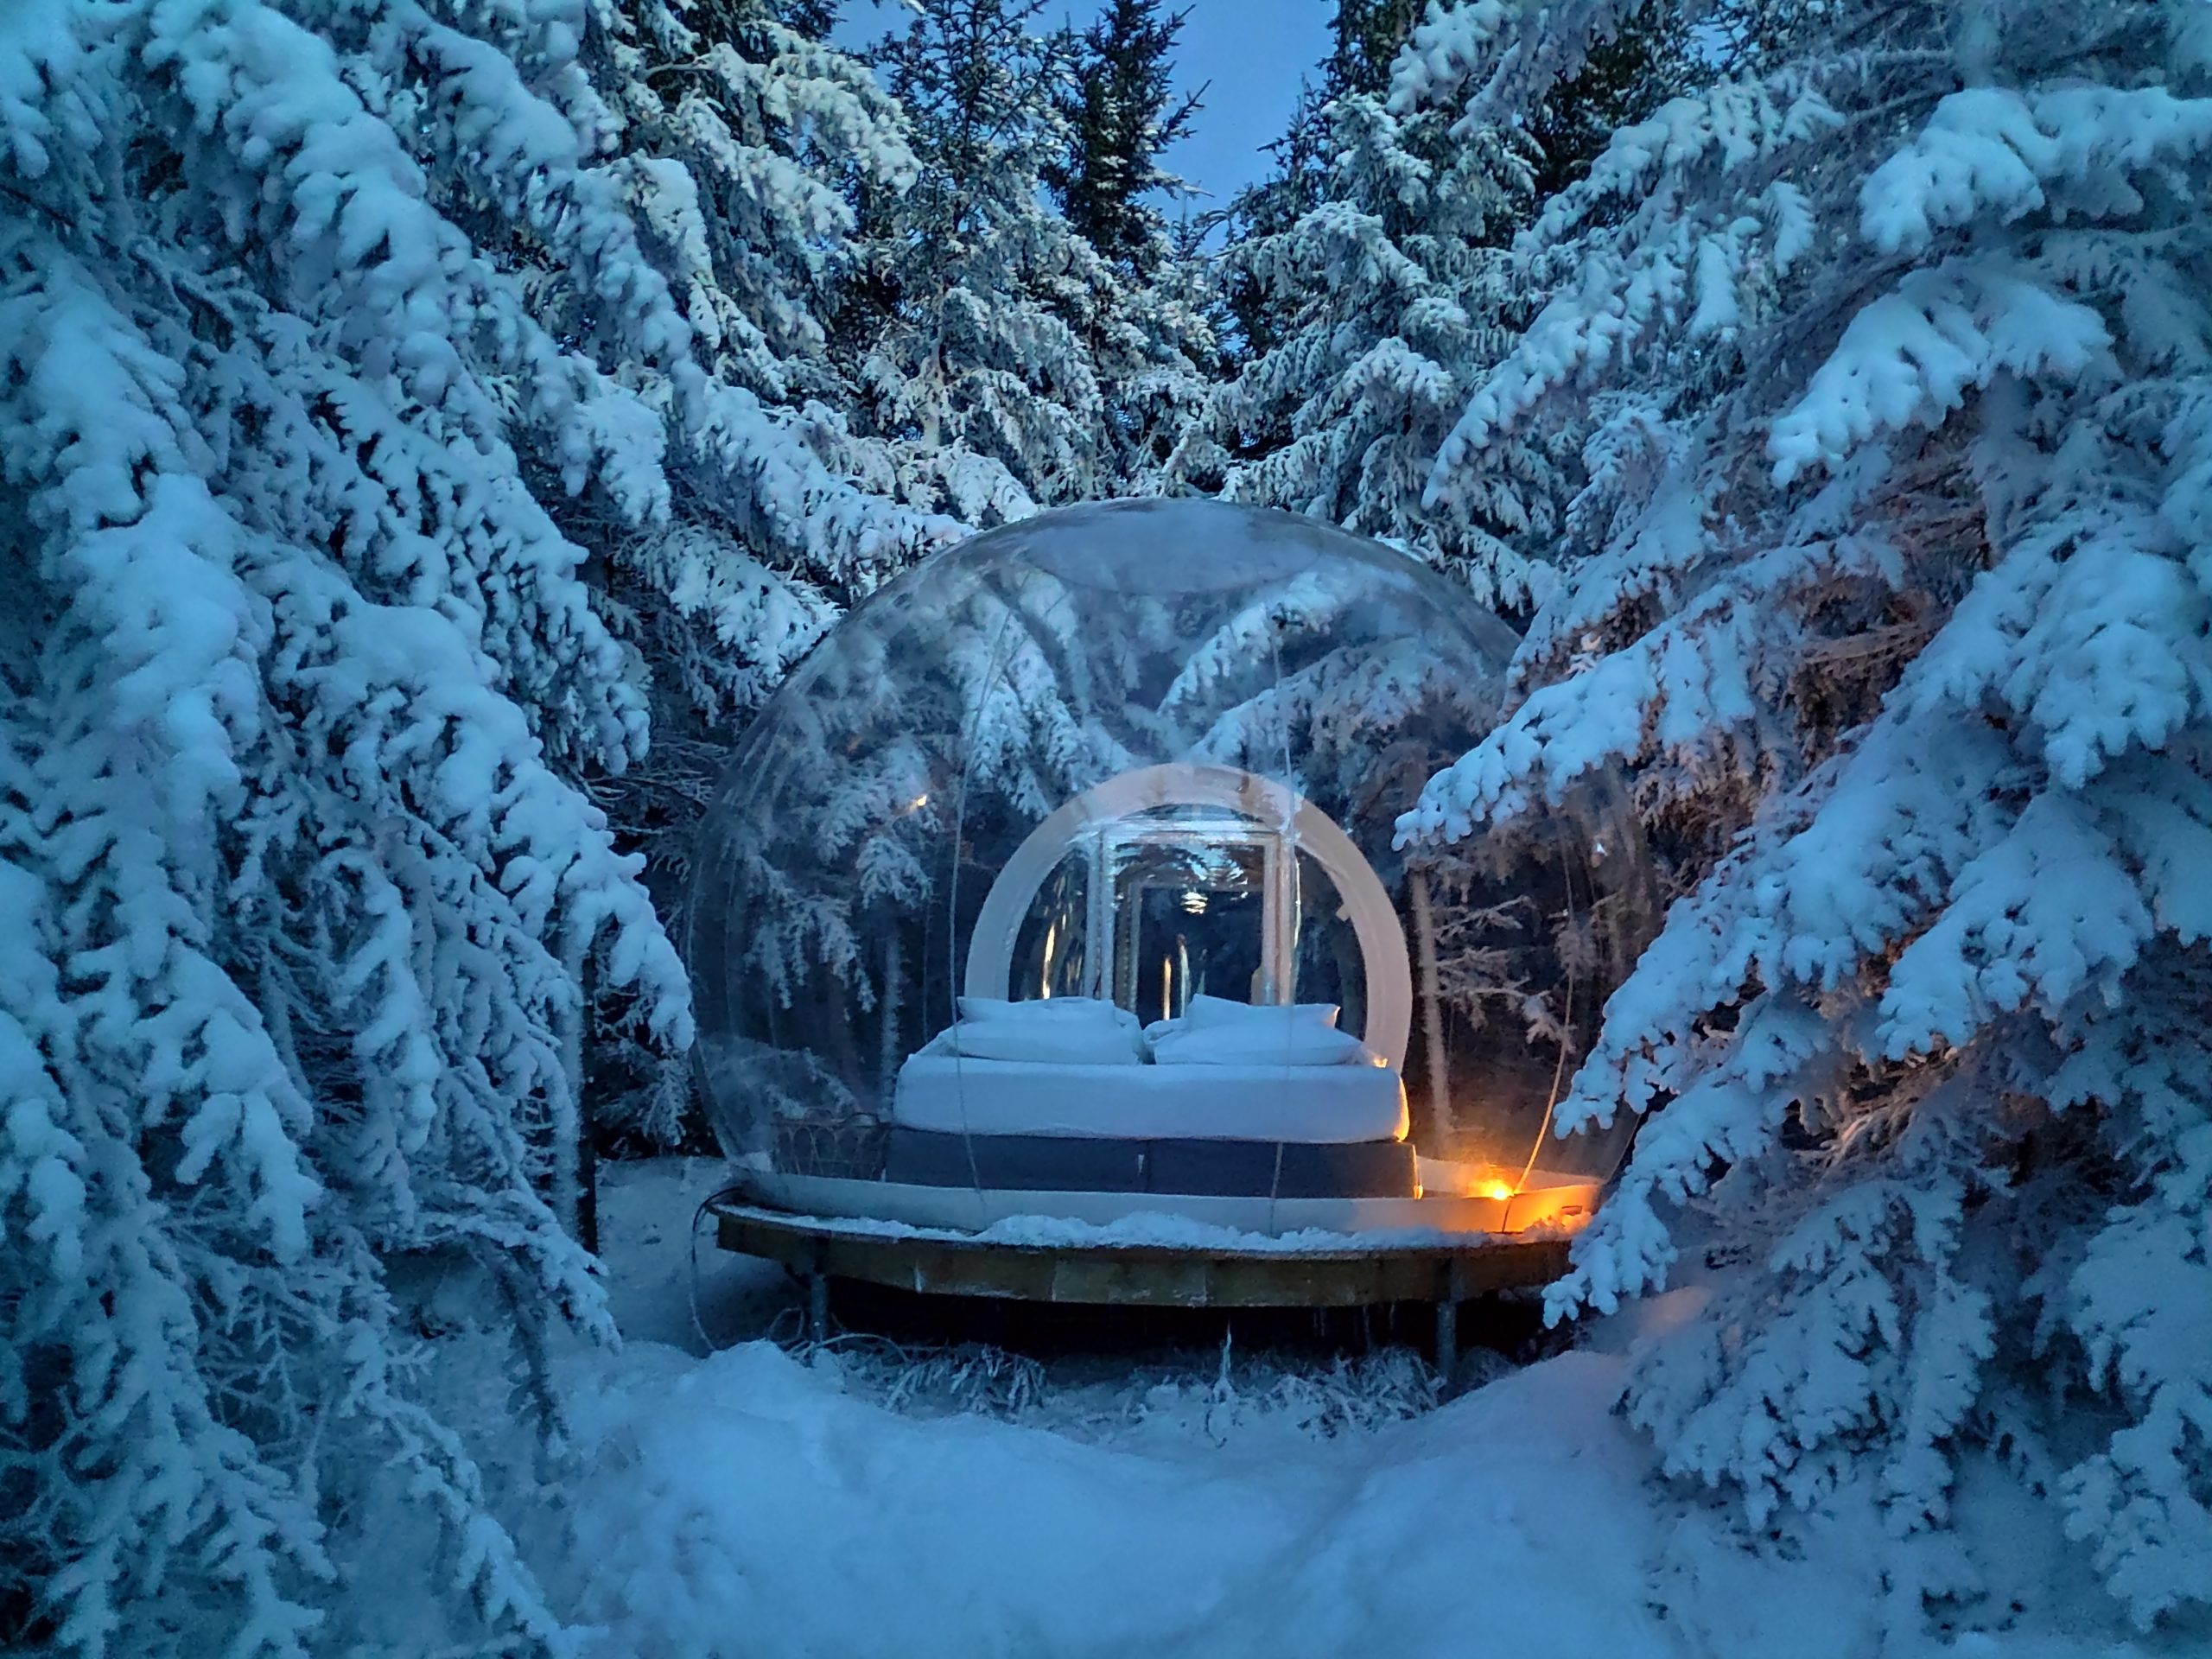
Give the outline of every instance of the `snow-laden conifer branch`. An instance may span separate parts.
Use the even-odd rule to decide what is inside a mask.
[[[1781,31],[1731,74],[1627,129],[1521,240],[1523,269],[1560,274],[1546,309],[1468,402],[1428,483],[1432,503],[1450,502],[1516,435],[1557,420],[1593,420],[1573,521],[1596,550],[1534,621],[1516,665],[1523,701],[1487,742],[1433,781],[1401,829],[1413,841],[1513,834],[1516,815],[1595,770],[1628,767],[1647,810],[1742,801],[1707,834],[1719,853],[1619,993],[1558,1117],[1561,1127],[1652,1115],[1554,1306],[1604,1306],[1663,1281],[1681,1205],[1707,1202],[1758,1252],[1713,1313],[1649,1355],[1630,1400],[1677,1471],[1742,1491],[1755,1516],[1827,1492],[1854,1457],[1883,1458],[1885,1501],[1905,1529],[1942,1521],[1951,1447],[2038,1344],[2120,1411],[2123,1425],[2059,1483],[2112,1587],[2144,1621],[2202,1592],[2182,1568],[2212,1514],[2212,1463],[2177,1425],[2212,1395],[2206,1357],[2160,1344],[2160,1315],[2113,1272],[2123,1260],[2187,1303],[2202,1278],[2205,1186],[2174,1179],[2212,1122],[2204,1090],[2176,1081],[2157,1044],[2208,981],[2203,912],[2189,874],[2211,849],[2202,378],[2212,354],[2207,93],[2189,7],[2114,3],[2004,8],[1868,5]],[[1524,103],[1541,65],[1572,63],[1622,8],[1440,7],[1400,63],[1399,105],[1445,92],[1489,119]],[[2104,1211],[2046,1198],[2069,1180],[2119,1195]]]
[[[760,161],[715,177],[718,217],[698,212],[623,73],[624,52],[685,48],[670,19],[596,10],[178,0],[17,8],[0,35],[0,461],[16,509],[0,518],[0,877],[16,928],[0,948],[0,1446],[28,1503],[0,1522],[7,1594],[34,1588],[66,1644],[89,1652],[195,1651],[218,1630],[241,1653],[306,1652],[370,1478],[389,1465],[454,1537],[454,1586],[491,1630],[554,1644],[559,1620],[494,1521],[467,1446],[414,1402],[406,1320],[384,1277],[395,1251],[465,1255],[506,1288],[520,1370],[543,1404],[550,1321],[607,1329],[589,1262],[563,1228],[564,1151],[582,1112],[569,1053],[586,959],[665,1046],[689,1039],[688,988],[639,872],[569,768],[622,769],[645,748],[646,701],[588,556],[745,643],[718,694],[741,701],[805,648],[833,602],[953,530],[872,493],[834,414],[763,401],[808,379],[739,385],[684,308],[714,309],[695,257],[735,282],[719,232],[751,189],[789,188],[760,222],[796,226],[786,250],[836,220],[819,187]],[[769,70],[744,81],[789,134],[760,145],[845,144],[889,106],[828,49],[767,35]],[[821,343],[761,285],[740,296],[757,336],[788,359]],[[875,175],[905,166],[887,139]]]

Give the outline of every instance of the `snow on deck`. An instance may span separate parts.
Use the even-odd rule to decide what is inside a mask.
[[[1519,1239],[1523,1235],[1478,1234],[1426,1226],[1342,1232],[1310,1229],[1275,1234],[1230,1229],[1169,1213],[1146,1211],[1102,1224],[1047,1216],[1009,1216],[976,1232],[928,1228],[872,1217],[809,1217],[809,1230],[850,1236],[1061,1249],[1170,1249],[1212,1255],[1331,1255],[1397,1249],[1463,1248],[1491,1240]],[[1540,1238],[1558,1236],[1549,1232],[1529,1235]]]

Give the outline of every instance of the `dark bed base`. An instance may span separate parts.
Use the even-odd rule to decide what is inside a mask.
[[[1217,1140],[1129,1140],[1019,1135],[963,1135],[893,1127],[889,1132],[885,1174],[889,1181],[911,1185],[984,1187],[995,1190],[1156,1193],[1189,1196],[1310,1198],[1414,1197],[1417,1190],[1414,1151],[1408,1141],[1380,1141],[1347,1144],[1274,1143]]]

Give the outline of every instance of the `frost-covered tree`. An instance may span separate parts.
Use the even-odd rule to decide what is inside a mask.
[[[668,514],[641,526],[584,500],[565,516],[570,530],[597,556],[590,572],[600,613],[643,664],[657,742],[645,760],[592,785],[626,845],[647,853],[647,879],[664,916],[677,919],[690,834],[736,730],[846,605],[960,528],[894,503],[899,467],[884,443],[855,435],[846,416],[857,397],[830,345],[840,315],[853,304],[865,264],[862,205],[898,197],[917,172],[905,114],[860,60],[825,43],[823,8],[783,0],[656,0],[601,12],[584,54],[607,110],[592,130],[600,172],[626,206],[693,340],[690,363],[672,375],[622,353],[623,373],[670,423]],[[601,984],[594,1001],[591,1047],[595,1114],[603,1123],[666,1140],[679,1131],[688,1095],[688,1066],[639,1039],[635,999]],[[515,232],[515,255],[533,268],[530,292],[535,313],[563,334],[588,334],[600,302],[542,242]]]
[[[1191,432],[1174,464],[1185,477],[1221,486],[1229,495],[1308,512],[1403,544],[1466,579],[1485,602],[1525,614],[1554,582],[1560,512],[1579,479],[1574,426],[1530,427],[1495,448],[1476,486],[1432,500],[1425,487],[1439,452],[1471,397],[1535,311],[1543,276],[1510,257],[1507,244],[1534,215],[1539,179],[1568,175],[1588,155],[1593,119],[1652,106],[1675,69],[1678,28],[1670,9],[1623,29],[1617,42],[1509,120],[1470,122],[1443,101],[1411,93],[1384,102],[1388,61],[1418,13],[1397,0],[1367,0],[1339,6],[1324,85],[1333,96],[1315,118],[1328,137],[1305,185],[1287,175],[1255,200],[1224,253],[1226,282],[1253,348]],[[1280,206],[1303,194],[1311,204],[1286,219]]]
[[[1164,151],[1189,130],[1200,109],[1199,94],[1176,95],[1172,89],[1174,48],[1185,13],[1161,14],[1160,0],[1116,0],[1088,29],[1058,42],[1069,67],[1057,96],[1066,142],[1063,155],[1047,159],[1043,176],[1069,226],[1106,264],[1083,296],[1076,321],[1100,387],[1103,449],[1097,474],[1099,494],[1154,494],[1173,482],[1167,463],[1204,404],[1217,351],[1211,274],[1194,247],[1179,247],[1169,231],[1165,203],[1188,188],[1165,168]]]
[[[639,571],[671,602],[739,617],[754,593],[732,550],[754,560],[764,594],[793,570],[888,562],[930,526],[856,486],[810,410],[772,401],[811,335],[779,297],[804,294],[808,236],[740,249],[728,226],[801,225],[812,188],[742,185],[805,162],[831,118],[776,104],[802,84],[870,108],[865,86],[764,33],[767,81],[677,72],[657,111],[622,77],[712,55],[657,8],[455,6],[404,0],[56,0],[0,11],[0,1595],[78,1651],[296,1654],[334,1641],[318,1611],[351,1571],[367,1484],[389,1481],[447,1535],[448,1584],[400,1586],[425,1599],[461,1592],[501,1643],[555,1641],[556,1612],[488,1513],[467,1446],[417,1402],[412,1349],[383,1265],[392,1252],[435,1248],[474,1258],[507,1311],[524,1373],[541,1370],[550,1321],[606,1328],[591,1264],[562,1227],[581,1106],[575,1084],[581,978],[631,988],[639,1020],[671,1046],[688,1036],[685,978],[627,857],[572,776],[620,770],[647,735],[633,665],[594,601],[609,562]],[[713,132],[676,89],[700,82],[741,155],[715,171]],[[772,120],[741,132],[748,85]]]
[[[1032,32],[1045,0],[925,0],[911,28],[879,48],[878,66],[910,118],[920,173],[910,190],[882,207],[872,247],[872,303],[854,353],[866,428],[897,456],[899,498],[980,525],[1023,516],[1041,505],[1090,496],[1098,485],[1103,403],[1083,324],[1112,283],[1111,269],[1043,199],[1042,171],[1066,144],[1057,99],[1071,68],[1061,45]]]
[[[756,703],[842,606],[957,529],[893,504],[897,466],[881,446],[855,437],[844,416],[856,394],[833,363],[828,336],[865,257],[856,199],[898,195],[917,175],[906,118],[861,61],[822,42],[807,10],[782,0],[655,1],[610,12],[593,37],[596,76],[611,109],[598,141],[603,175],[630,206],[694,340],[686,380],[630,359],[625,370],[675,423],[669,519],[635,536],[610,523],[594,542],[608,550],[616,617],[650,632],[643,645],[683,707],[720,720]],[[537,312],[564,330],[585,330],[601,299],[555,274],[532,295]]]
[[[1466,405],[1427,486],[1436,507],[1488,486],[1495,455],[1532,429],[1587,423],[1587,479],[1564,519],[1585,561],[1537,616],[1517,662],[1522,702],[1493,738],[1433,781],[1402,832],[1421,840],[1510,834],[1519,812],[1598,766],[1629,766],[1645,812],[1699,877],[1625,988],[1559,1114],[1561,1125],[1651,1115],[1554,1306],[1605,1306],[1664,1281],[1684,1204],[1708,1205],[1744,1255],[1706,1313],[1644,1354],[1630,1398],[1674,1471],[1738,1491],[1760,1522],[1864,1471],[1902,1534],[1942,1523],[1958,1446],[1997,1445],[2056,1497],[2113,1591],[2143,1623],[2207,1595],[2212,1529],[2212,1103],[2200,1058],[2212,962],[2204,872],[2212,848],[2212,22],[2202,5],[2141,0],[1945,3],[1840,3],[1721,8],[1704,36],[1735,54],[1714,84],[1620,131],[1586,175],[1548,204],[1517,251],[1554,297]],[[1637,9],[1632,0],[1518,8],[1483,1],[1433,8],[1396,67],[1398,101],[1453,99],[1470,131],[1514,120]]]
[[[1379,96],[1387,89],[1393,63],[1408,35],[1423,16],[1422,0],[1337,0],[1331,24],[1331,52],[1323,67],[1323,85],[1329,97],[1340,98],[1349,94]]]
[[[1134,496],[1175,493],[1187,487],[1178,454],[1201,421],[1220,365],[1218,284],[1211,258],[1188,241],[1162,238],[1164,250],[1149,276],[1117,273],[1103,292],[1090,334],[1090,350],[1100,385],[1104,454],[1097,494]]]
[[[828,335],[861,270],[865,243],[855,201],[906,189],[917,172],[904,114],[859,60],[823,43],[819,10],[780,0],[659,0],[613,13],[594,38],[596,75],[613,111],[599,145],[692,334],[694,362],[708,377],[687,387],[630,362],[650,401],[678,417],[670,516],[640,531],[604,518],[591,539],[606,555],[602,607],[650,663],[664,715],[723,728],[758,703],[849,601],[959,529],[891,502],[897,467],[880,445],[854,436],[845,416],[856,394],[834,363]],[[558,325],[575,326],[596,302],[553,270],[535,288],[536,307]]]
[[[1319,203],[1331,149],[1325,110],[1329,100],[1310,80],[1302,82],[1283,134],[1261,149],[1274,160],[1271,172],[1238,192],[1205,228],[1221,230],[1224,247],[1231,251],[1256,238],[1282,233]],[[1224,261],[1222,278],[1223,306],[1230,323],[1224,334],[1232,362],[1263,353],[1280,341],[1283,331],[1276,299],[1234,259]]]
[[[1524,609],[1540,596],[1550,573],[1502,539],[1502,533],[1547,531],[1559,459],[1540,433],[1493,464],[1482,500],[1457,497],[1431,512],[1422,494],[1433,459],[1484,371],[1504,351],[1518,297],[1502,242],[1529,191],[1529,157],[1503,129],[1486,129],[1465,143],[1446,137],[1450,119],[1431,110],[1401,118],[1363,94],[1347,93],[1329,107],[1335,156],[1324,176],[1319,203],[1279,232],[1253,236],[1228,251],[1243,290],[1269,296],[1275,341],[1217,389],[1176,463],[1198,479],[1219,474],[1228,496],[1311,513],[1368,534],[1393,538],[1466,575],[1484,601]]]
[[[1140,275],[1150,275],[1168,249],[1159,196],[1183,187],[1162,165],[1163,152],[1187,132],[1201,105],[1197,92],[1179,96],[1173,92],[1173,49],[1186,12],[1161,13],[1161,0],[1114,0],[1090,28],[1061,46],[1073,70],[1057,99],[1067,136],[1065,153],[1047,159],[1042,175],[1071,227],[1105,258]]]
[[[671,270],[702,363],[772,402],[846,399],[826,360],[825,327],[861,256],[855,195],[866,189],[896,196],[918,171],[903,113],[861,60],[826,43],[776,0],[662,0],[629,10],[629,30],[608,40],[609,72],[599,75],[625,120],[613,171],[631,186]]]

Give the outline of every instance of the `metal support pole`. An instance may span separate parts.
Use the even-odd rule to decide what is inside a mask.
[[[817,1267],[809,1274],[807,1284],[807,1318],[809,1339],[817,1345],[825,1342],[829,1332],[829,1276]]]
[[[1436,1306],[1436,1367],[1440,1377],[1444,1395],[1448,1398],[1453,1390],[1458,1357],[1458,1315],[1459,1304],[1467,1293],[1462,1259],[1455,1255],[1446,1264],[1443,1294]]]
[[[594,1141],[588,1121],[582,1126],[580,1143],[578,1236],[585,1249],[596,1256],[600,1252],[599,1162]]]
[[[1408,888],[1417,942],[1418,995],[1420,999],[1427,1063],[1428,1145],[1435,1155],[1450,1157],[1454,1151],[1456,1124],[1452,1116],[1433,916],[1427,871],[1415,865],[1408,873]]]

